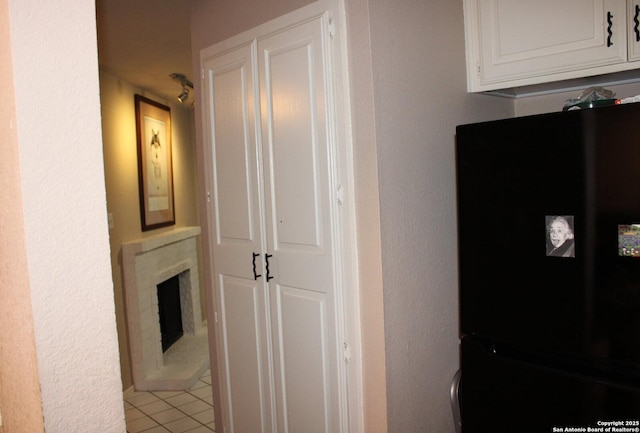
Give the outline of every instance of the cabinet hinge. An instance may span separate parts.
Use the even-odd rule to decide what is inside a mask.
[[[211,201],[211,196],[210,191],[207,191],[207,202],[210,203]]]
[[[201,68],[201,80],[204,80],[205,78],[205,72],[204,68]]]
[[[328,21],[328,29],[329,35],[333,40],[335,37],[336,31],[335,22],[334,20],[330,18]]]
[[[346,363],[349,363],[351,360],[351,355],[350,348],[349,344],[345,342],[344,345],[344,358]]]
[[[341,206],[344,202],[344,190],[342,186],[343,185],[339,185],[336,192],[337,203]]]
[[[477,77],[480,78],[481,76],[481,68],[479,64],[476,65],[476,69]]]
[[[215,312],[214,313],[214,319],[215,323],[218,323],[218,315],[217,311]]]

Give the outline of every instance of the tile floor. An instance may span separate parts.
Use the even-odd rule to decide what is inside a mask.
[[[128,391],[124,393],[127,433],[210,433],[215,431],[210,370],[207,370],[196,384],[188,391],[158,391],[150,392]]]

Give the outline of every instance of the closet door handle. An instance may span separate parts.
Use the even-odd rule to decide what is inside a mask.
[[[256,258],[260,256],[260,254],[254,252],[253,255],[252,261],[253,267],[254,280],[257,280],[260,276],[261,278],[261,274],[257,274],[256,267]]]
[[[640,23],[639,19],[640,13],[640,5],[636,5],[635,8],[635,12],[633,20],[634,22],[634,30],[636,37],[636,42],[640,42]]]
[[[613,45],[612,38],[613,33],[612,32],[613,23],[612,18],[613,16],[611,12],[609,12],[611,11],[607,12],[607,25],[608,23],[607,31],[608,35],[607,40],[607,47],[611,47]]]
[[[267,282],[274,278],[270,273],[269,262],[269,258],[273,257],[273,255],[267,254],[265,254],[266,264],[266,278]]]

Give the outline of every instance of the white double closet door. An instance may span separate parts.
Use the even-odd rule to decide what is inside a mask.
[[[230,433],[284,432],[295,433],[332,433],[345,431],[346,399],[342,345],[342,325],[339,274],[339,231],[337,225],[340,208],[336,169],[331,58],[331,18],[328,12],[238,44],[238,39],[203,50],[205,132],[211,158],[211,204],[215,222],[212,242],[215,283],[216,333],[225,432]]]

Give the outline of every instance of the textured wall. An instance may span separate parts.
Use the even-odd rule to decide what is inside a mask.
[[[192,51],[195,70],[199,70],[200,50],[206,47],[229,38],[313,2],[313,0],[272,0],[268,1],[248,0],[220,0],[213,2],[209,0],[193,0],[192,5],[192,17],[191,21],[192,31]]]
[[[25,237],[35,336],[45,429],[48,433],[91,432],[123,433],[125,429],[109,253],[100,123],[98,76],[94,0],[61,0],[51,3],[34,0],[9,0],[9,6],[16,107],[16,118]]]
[[[483,95],[467,95],[466,88],[462,0],[369,0],[373,85],[381,222],[388,422],[388,431],[392,433],[452,433],[454,429],[449,399],[449,384],[458,366],[458,319],[455,173],[454,156],[455,128],[456,124],[485,119],[511,116],[513,110],[511,101]]]
[[[0,128],[3,132],[0,147],[2,154],[0,161],[0,242],[0,407],[3,420],[0,432],[5,433],[24,431],[36,433],[43,431],[43,424],[32,314],[23,217],[22,193],[20,187],[20,175],[12,64],[12,48],[10,42],[8,1],[0,1],[0,81],[4,83],[0,87]]]

